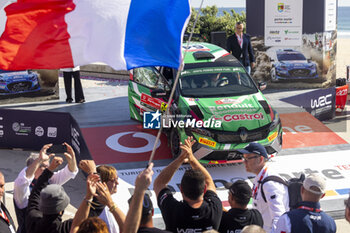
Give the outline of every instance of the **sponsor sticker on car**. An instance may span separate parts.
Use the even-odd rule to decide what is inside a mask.
[[[215,102],[217,105],[228,104],[238,104],[242,103],[243,99],[242,98],[236,99],[225,98],[220,100],[215,101]]]
[[[208,139],[200,137],[198,142],[205,145],[212,147],[216,147],[216,142],[214,141],[212,141]]]
[[[162,104],[167,104],[159,99],[155,98],[154,98],[144,93],[142,93],[141,98],[140,104],[152,110],[157,111],[155,110],[160,110],[162,106]]]
[[[267,140],[272,141],[277,137],[278,133],[277,131],[275,132],[267,138],[269,139]]]

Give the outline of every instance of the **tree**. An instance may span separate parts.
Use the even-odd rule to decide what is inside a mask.
[[[218,31],[225,31],[227,36],[234,34],[234,29],[236,22],[241,22],[246,23],[246,15],[243,11],[242,14],[236,13],[232,8],[230,12],[224,11],[222,16],[217,17],[219,10],[215,5],[213,6],[208,6],[202,9],[196,25],[194,32],[197,35],[193,37],[192,41],[201,41],[210,42],[210,36],[211,32]],[[191,33],[193,25],[199,11],[192,8],[192,12],[190,20],[187,28],[185,33]]]

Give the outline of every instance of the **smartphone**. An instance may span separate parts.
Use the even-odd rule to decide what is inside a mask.
[[[68,150],[67,149],[66,145],[58,144],[54,145],[52,145],[47,151],[47,153],[64,153]]]

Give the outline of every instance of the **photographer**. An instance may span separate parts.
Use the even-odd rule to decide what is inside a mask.
[[[31,153],[26,162],[26,167],[22,169],[22,170],[17,177],[14,182],[14,203],[18,224],[18,233],[26,233],[25,228],[25,215],[29,197],[31,191],[35,185],[38,179],[45,169],[45,168],[49,167],[49,160],[54,154],[47,155],[47,151],[53,144],[47,144],[42,147],[39,153]],[[68,150],[64,154],[67,161],[67,165],[62,169],[56,172],[55,171],[49,181],[50,184],[57,184],[62,185],[71,179],[74,179],[78,172],[75,155],[74,151],[70,145],[64,142],[64,144]]]

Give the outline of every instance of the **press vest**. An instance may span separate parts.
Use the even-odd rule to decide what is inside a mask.
[[[336,233],[336,226],[334,220],[324,212],[320,210],[320,203],[310,202],[301,202],[298,208],[287,213],[291,223],[291,233],[301,233],[299,232],[308,233]]]

